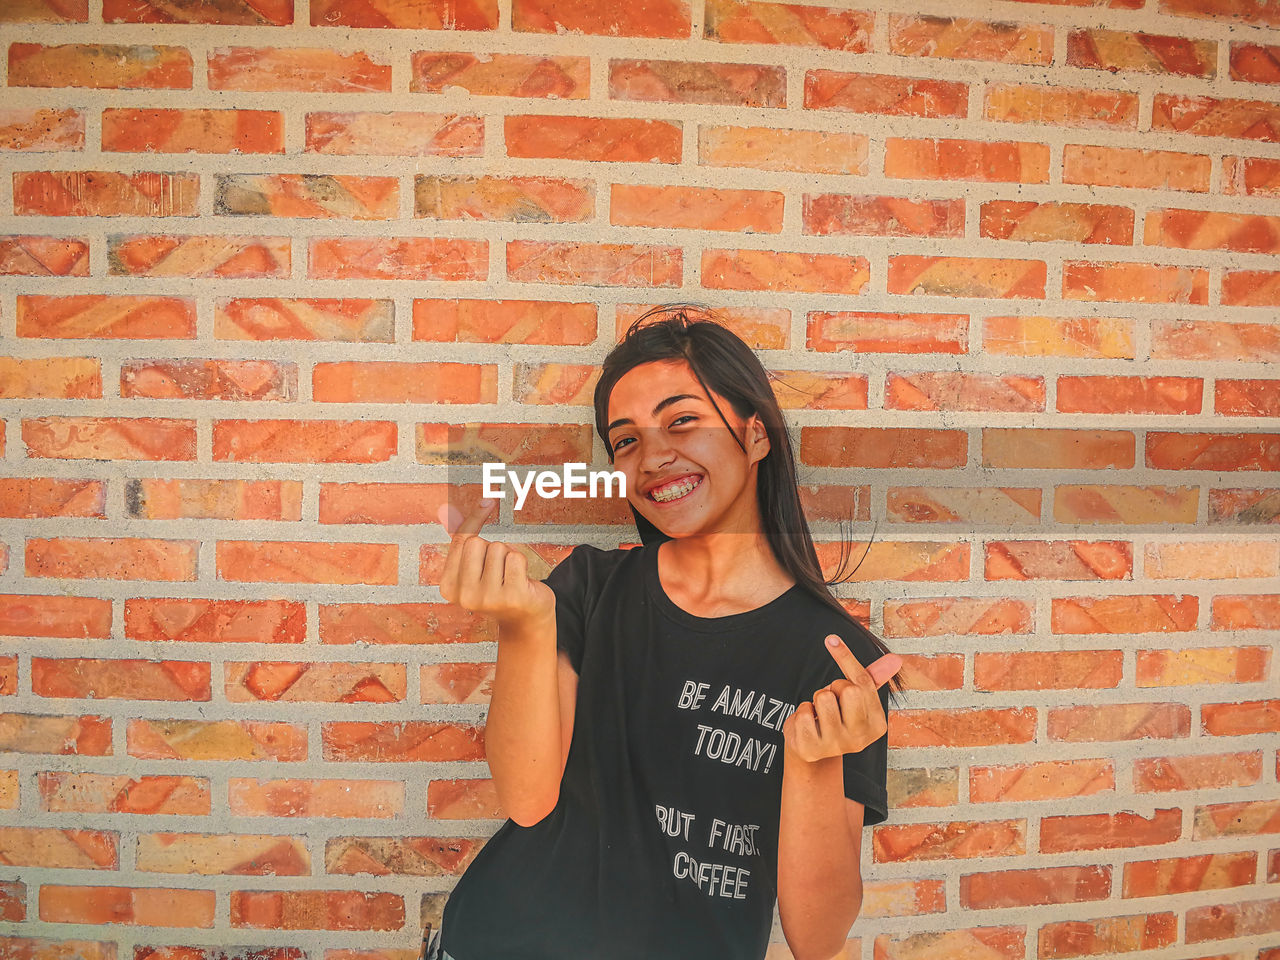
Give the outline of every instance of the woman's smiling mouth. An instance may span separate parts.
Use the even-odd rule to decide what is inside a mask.
[[[652,502],[663,503],[670,503],[682,499],[699,486],[703,479],[701,475],[690,474],[647,491],[646,495]]]

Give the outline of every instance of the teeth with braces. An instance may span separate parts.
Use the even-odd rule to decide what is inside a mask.
[[[675,486],[665,488],[661,493],[651,492],[651,498],[659,502],[667,502],[685,495],[701,482],[701,478],[695,478],[682,482]]]

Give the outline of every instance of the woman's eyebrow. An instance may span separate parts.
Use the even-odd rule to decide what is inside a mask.
[[[655,416],[668,406],[683,399],[702,400],[703,398],[697,395],[687,394],[679,394],[670,396],[662,400],[653,408],[652,415]],[[606,429],[606,435],[612,431],[615,427],[626,424],[632,424],[635,422],[629,418],[619,418],[608,425]]]

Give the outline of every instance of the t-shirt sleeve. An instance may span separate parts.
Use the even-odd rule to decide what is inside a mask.
[[[887,783],[887,733],[857,753],[845,754],[843,760],[843,779],[845,796],[864,805],[864,826],[881,823],[888,817]],[[826,658],[826,664],[819,661],[811,675],[810,686],[802,696],[802,700],[809,700],[817,690],[844,676],[838,665],[820,641],[818,647],[819,655]],[[831,631],[839,634],[865,668],[882,654],[855,628],[851,626]],[[888,684],[878,689],[881,706],[888,717]]]
[[[579,544],[547,575],[544,581],[556,595],[557,648],[566,652],[575,671],[581,674],[581,664],[585,643],[585,628],[589,582],[588,545]]]

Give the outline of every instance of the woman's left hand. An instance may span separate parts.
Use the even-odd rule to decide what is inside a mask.
[[[816,691],[811,700],[802,702],[782,726],[786,751],[810,762],[859,752],[885,734],[887,727],[886,718],[878,691],[902,666],[902,658],[896,654],[886,654],[865,668],[837,635],[826,637],[826,646],[845,676]]]

